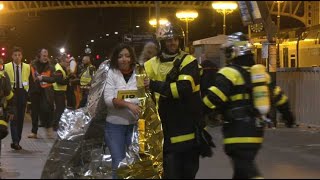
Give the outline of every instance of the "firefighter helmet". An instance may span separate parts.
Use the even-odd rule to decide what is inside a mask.
[[[228,61],[230,61],[235,58],[246,55],[253,54],[252,49],[253,51],[253,47],[246,35],[241,32],[237,32],[230,35],[229,35],[226,43],[224,44],[222,44],[221,48],[228,63]]]
[[[176,37],[180,38],[184,38],[185,36],[183,31],[181,27],[176,25],[174,25],[171,23],[165,23],[167,24],[160,25],[160,26],[157,31],[156,37],[158,41],[170,39]]]
[[[185,35],[183,30],[180,26],[176,25],[173,24],[169,22],[169,23],[164,24],[160,25],[158,29],[157,28],[156,38],[158,42],[160,47],[159,48],[160,51],[163,51],[164,45],[164,41],[170,39],[174,38],[178,38],[179,39],[179,43],[180,49],[184,50],[184,41]]]

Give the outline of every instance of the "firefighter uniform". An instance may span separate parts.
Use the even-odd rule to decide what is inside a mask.
[[[155,93],[157,104],[158,112],[161,119],[164,137],[163,156],[164,178],[182,179],[189,178],[194,179],[199,167],[199,152],[196,148],[196,128],[198,121],[201,117],[200,79],[200,73],[197,61],[194,57],[181,50],[180,50],[173,56],[164,57],[165,52],[162,47],[162,54],[151,59],[144,64],[145,69],[150,81],[149,87],[151,91]],[[181,38],[183,36],[179,33],[179,29],[170,24],[163,30],[169,39],[175,37]],[[166,40],[166,38],[164,38],[159,41]]]
[[[260,173],[255,164],[255,158],[263,142],[264,128],[264,122],[261,118],[261,115],[253,103],[252,88],[250,70],[251,67],[255,64],[250,44],[242,33],[235,33],[228,37],[228,42],[221,47],[224,51],[228,66],[225,67],[219,70],[216,77],[214,86],[210,87],[203,99],[204,107],[223,114],[224,118],[223,131],[224,141],[224,149],[227,155],[232,159],[234,172],[233,178],[239,178],[244,179],[261,177]],[[274,90],[273,102],[282,109],[282,112],[286,112],[288,120],[288,121],[293,122],[293,117],[288,107],[287,97],[282,92],[278,86]],[[273,99],[269,95],[269,100]]]
[[[2,148],[1,140],[5,138],[8,134],[8,118],[7,118],[9,114],[14,114],[15,108],[13,101],[14,102],[13,97],[14,99],[14,94],[12,91],[11,85],[10,84],[10,80],[8,75],[3,69],[0,64],[0,110],[0,156],[1,154],[1,146]],[[0,164],[1,166],[1,162]]]

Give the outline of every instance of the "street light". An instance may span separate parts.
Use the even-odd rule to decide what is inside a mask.
[[[180,19],[181,20],[186,22],[186,45],[187,47],[189,43],[188,36],[188,23],[192,21],[196,18],[198,17],[198,12],[194,10],[188,10],[186,11],[179,11],[176,13],[176,17]]]
[[[277,20],[277,42],[278,44],[277,49],[277,53],[276,66],[279,67],[280,67],[280,46],[279,48],[280,44],[280,11],[281,13],[280,4],[284,1],[274,1],[277,2],[278,7]]]
[[[280,27],[280,11],[281,13],[280,8],[280,4],[284,1],[276,1],[278,6],[277,22],[277,31],[278,37],[279,39]]]
[[[0,11],[4,9],[4,4],[2,3],[0,3]]]
[[[63,54],[65,53],[65,48],[60,48],[60,53]]]
[[[168,21],[166,18],[162,18],[160,19],[159,20],[159,25],[163,25],[169,22]],[[156,23],[157,25],[156,20],[154,17],[153,19],[149,20],[149,24],[154,27],[156,27]]]
[[[225,36],[226,32],[226,15],[230,14],[231,13],[238,7],[237,3],[233,2],[216,2],[212,3],[213,10],[214,8],[218,13],[223,14],[223,33]]]

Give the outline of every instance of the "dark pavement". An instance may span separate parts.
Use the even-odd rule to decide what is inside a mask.
[[[291,178],[298,179],[307,178],[305,179],[320,178],[320,129],[303,127],[291,129],[280,127],[276,129],[266,129],[265,140],[263,148],[258,155],[257,162],[259,168],[265,178],[272,179],[278,178],[283,179]],[[40,139],[28,139],[27,136],[30,132],[31,128],[31,121],[28,114],[24,126],[23,137],[21,143],[23,150],[19,151],[12,150],[10,147],[11,139],[10,135],[3,140],[1,157],[2,169],[0,173],[1,178],[8,179],[39,179],[46,159],[54,140],[46,138],[45,131],[42,127],[39,130]],[[228,179],[232,177],[232,171],[230,162],[227,156],[223,153],[222,146],[222,138],[219,127],[207,129],[212,134],[217,147],[214,156],[210,158],[201,159],[200,168],[196,178],[207,179]]]

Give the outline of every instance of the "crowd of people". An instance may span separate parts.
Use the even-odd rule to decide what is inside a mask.
[[[220,69],[209,61],[205,61],[202,68],[195,57],[184,51],[184,34],[181,27],[169,23],[160,27],[157,33],[157,43],[147,43],[138,60],[131,45],[123,44],[116,46],[111,56],[107,82],[103,96],[108,112],[106,119],[105,136],[105,142],[110,151],[112,159],[113,179],[117,178],[116,171],[121,161],[125,156],[126,150],[131,142],[133,127],[137,123],[141,109],[135,99],[128,100],[117,97],[117,92],[121,90],[137,90],[137,84],[135,76],[135,67],[137,63],[144,66],[147,76],[144,82],[145,88],[151,92],[154,98],[162,124],[164,137],[163,148],[163,165],[164,171],[163,178],[170,178],[194,179],[199,169],[199,157],[211,156],[210,149],[215,145],[211,142],[205,141],[205,147],[200,139],[201,135],[206,133],[204,117],[209,114],[214,118],[221,113],[224,121],[223,126],[224,148],[225,152],[232,160],[234,171],[234,178],[258,178],[262,176],[254,162],[263,141],[264,123],[264,114],[260,113],[255,106],[253,92],[254,86],[250,80],[250,70],[255,64],[251,47],[247,38],[241,33],[234,33],[222,47],[223,52],[227,61],[227,66]],[[12,52],[12,62],[7,63],[0,67],[9,79],[14,96],[13,100],[7,99],[10,103],[9,119],[12,141],[11,148],[17,150],[23,149],[20,145],[22,131],[27,100],[30,96],[31,106],[32,128],[28,138],[37,138],[39,122],[46,128],[48,138],[52,138],[53,132],[58,129],[61,116],[65,108],[75,109],[85,106],[89,92],[91,81],[96,69],[91,63],[93,58],[89,55],[84,55],[82,60],[83,68],[77,68],[74,58],[68,58],[65,53],[59,56],[56,63],[50,61],[48,57],[48,50],[44,48],[40,49],[35,59],[29,64],[21,62],[23,52],[21,48],[15,47]],[[259,83],[257,86],[265,86],[271,92],[267,94],[269,105],[275,105],[282,114],[288,127],[292,127],[295,122],[290,108],[288,99],[279,87],[273,86],[270,79]],[[10,96],[7,92],[3,97]],[[264,77],[268,77],[267,71]]]
[[[18,47],[14,47],[11,55],[12,61],[1,65],[1,71],[5,72],[10,82],[10,86],[14,95],[14,100],[13,105],[15,110],[13,113],[10,123],[10,129],[12,141],[11,148],[15,150],[21,150],[22,148],[20,144],[25,116],[27,101],[30,101],[31,105],[31,112],[32,126],[31,133],[26,137],[37,139],[39,126],[45,127],[47,138],[54,138],[54,131],[57,131],[60,118],[67,104],[68,104],[68,108],[76,108],[85,106],[89,88],[95,69],[91,64],[92,58],[90,55],[83,55],[82,68],[76,69],[77,65],[70,66],[71,62],[73,59],[64,54],[59,55],[55,61],[49,58],[48,50],[46,48],[42,48],[38,51],[34,60],[29,64],[22,62],[23,52],[22,48]],[[66,97],[71,97],[71,100],[67,99]],[[74,99],[78,98],[78,103]],[[76,97],[82,95],[82,98]]]

